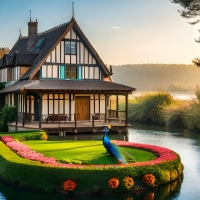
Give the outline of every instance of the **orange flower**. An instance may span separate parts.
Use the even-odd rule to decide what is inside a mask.
[[[153,185],[154,184],[156,180],[154,176],[152,175],[154,174],[148,174],[144,175],[144,177],[142,179],[143,182],[148,185]]]
[[[119,185],[119,180],[116,178],[112,178],[108,180],[108,185],[113,189],[117,188]]]
[[[63,186],[64,190],[69,191],[73,191],[77,186],[76,182],[74,180],[68,179],[64,182]]]

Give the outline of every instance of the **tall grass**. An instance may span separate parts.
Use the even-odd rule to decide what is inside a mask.
[[[133,121],[145,123],[162,124],[164,123],[164,119],[162,113],[163,108],[171,103],[173,100],[172,96],[169,93],[165,92],[158,92],[156,93],[152,93],[144,94],[138,97],[136,97],[136,101],[132,104],[129,105],[129,114],[128,116],[130,121]]]
[[[185,128],[187,127],[186,122],[186,116],[188,111],[190,107],[191,101],[175,100],[171,104],[167,106],[163,109],[162,113],[164,120],[166,126],[170,127]]]
[[[165,92],[161,92],[145,94],[135,98],[135,100],[129,103],[129,114],[128,116],[130,121],[145,123],[158,124],[162,124],[171,127],[186,128],[190,130],[200,131],[200,89],[198,86],[195,93],[196,97],[197,98],[189,100],[175,100],[169,93]]]
[[[185,119],[186,117],[186,124],[187,128],[193,130],[200,131],[200,90],[198,86],[197,89],[195,93],[196,97],[196,99],[191,100],[191,103],[187,113],[186,114]]]

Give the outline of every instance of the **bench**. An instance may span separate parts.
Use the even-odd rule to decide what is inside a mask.
[[[96,120],[100,120],[100,114],[99,113],[95,113],[93,116],[93,119]]]
[[[49,115],[48,115],[46,119],[47,123],[49,122],[47,121],[52,121],[52,123],[55,121],[65,121],[66,124],[66,121],[70,120],[69,119],[67,115],[52,114],[51,114]]]

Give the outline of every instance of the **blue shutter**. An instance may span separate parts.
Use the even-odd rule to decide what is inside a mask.
[[[65,66],[60,66],[60,79],[65,79]]]

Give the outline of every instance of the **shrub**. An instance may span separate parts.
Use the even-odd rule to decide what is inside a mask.
[[[175,101],[175,102],[168,106],[163,109],[163,116],[165,124],[169,127],[186,128],[186,117],[189,110],[191,101]]]
[[[13,106],[9,106],[7,105],[3,107],[1,111],[0,118],[0,131],[3,132],[8,132],[8,127],[7,123],[10,122],[15,121],[15,120],[17,116],[17,107]]]
[[[173,100],[173,98],[169,93],[165,92],[159,92],[155,93],[145,94],[138,97],[136,97],[136,103],[133,104],[129,106],[129,113],[128,117],[130,121],[143,122],[148,123],[159,124],[163,124],[164,122],[163,116],[162,114],[162,110],[165,106],[170,104]]]
[[[197,89],[195,93],[196,97],[196,99],[193,99],[190,104],[186,117],[186,127],[191,130],[193,130],[200,131],[200,90],[198,86]]]

